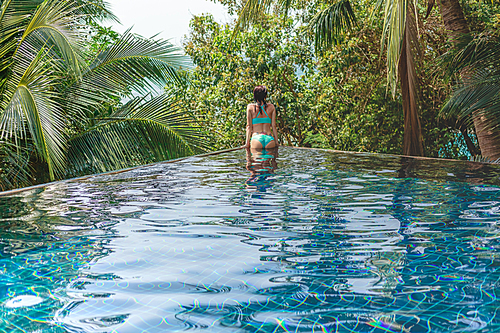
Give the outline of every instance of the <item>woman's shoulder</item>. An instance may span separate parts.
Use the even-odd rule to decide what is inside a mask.
[[[275,110],[275,106],[271,103],[267,103],[266,106],[266,110],[270,111],[271,112]]]

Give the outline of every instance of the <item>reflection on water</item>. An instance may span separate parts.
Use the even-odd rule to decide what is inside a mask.
[[[242,151],[149,167],[113,176],[100,176],[80,182],[55,184],[43,189],[0,198],[1,225],[0,236],[0,332],[173,332],[188,329],[212,332],[491,332],[500,331],[499,307],[500,255],[500,210],[498,168],[473,163],[420,160],[365,154],[359,155],[281,148],[280,152]]]
[[[247,162],[246,167],[249,172],[250,170],[251,177],[246,182],[248,190],[255,190],[259,192],[263,192],[272,185],[273,178],[273,174],[278,167],[276,159],[278,156],[278,146],[270,149],[246,148],[246,158]]]

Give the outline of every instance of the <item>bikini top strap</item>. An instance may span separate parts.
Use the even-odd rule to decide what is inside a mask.
[[[257,118],[261,113],[261,109],[263,111],[267,118],[270,118],[266,111],[264,107],[264,105],[267,105],[265,104],[261,105],[260,106],[257,102],[255,106],[257,109],[258,104],[260,107],[260,110],[259,111],[255,117]]]
[[[264,113],[267,117],[268,118],[270,118],[265,109],[263,105],[260,105],[261,108]]]

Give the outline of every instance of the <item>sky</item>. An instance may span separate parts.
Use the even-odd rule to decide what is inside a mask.
[[[230,18],[225,9],[221,4],[206,0],[106,0],[111,6],[112,12],[120,19],[121,25],[105,23],[106,26],[112,25],[114,30],[121,33],[125,31],[129,27],[133,26],[132,32],[137,33],[146,37],[150,37],[159,33],[160,38],[169,40],[174,44],[181,46],[181,42],[184,35],[188,34],[189,28],[189,22],[193,15],[198,15],[202,13],[211,13],[217,22],[222,23],[229,22]]]

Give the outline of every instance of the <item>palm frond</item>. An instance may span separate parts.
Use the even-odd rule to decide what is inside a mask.
[[[374,12],[383,7],[384,7],[384,14],[383,31],[381,39],[381,52],[383,52],[386,47],[387,59],[387,75],[389,86],[394,97],[396,92],[398,73],[398,66],[402,48],[403,46],[403,38],[406,28],[406,23],[409,4],[409,0],[378,0],[376,4]]]
[[[19,32],[19,28],[22,22],[26,22],[30,17],[33,12],[44,0],[4,0],[0,5],[0,30],[2,38],[10,34],[6,32],[12,32],[14,31]]]
[[[440,113],[447,116],[455,116],[462,119],[468,119],[470,123],[475,118],[480,117],[486,120],[484,130],[488,131],[500,129],[500,36],[482,35],[476,36],[470,35],[466,35],[458,39],[457,48],[449,52],[444,58],[443,63],[447,64],[449,74],[456,73],[461,73],[462,81],[456,84],[450,99],[446,102]]]
[[[168,42],[163,40],[146,39],[131,33],[128,29],[121,37],[119,41],[100,53],[87,69],[83,72],[81,81],[77,82],[72,89],[68,99],[71,104],[70,108],[83,112],[91,106],[98,106],[102,101],[110,96],[121,97],[128,94],[132,91],[137,91],[141,93],[146,93],[151,90],[179,80],[177,72],[182,67],[189,67],[188,58],[180,53],[180,49]]]
[[[265,14],[269,12],[274,2],[273,0],[247,0],[244,5],[239,14],[238,18],[236,22],[234,31],[236,32],[239,28],[244,29],[248,28],[250,24],[256,21],[260,17]],[[284,1],[285,4],[289,2]]]
[[[110,9],[110,5],[107,1],[101,0],[76,0],[80,6],[80,11],[85,17],[94,21],[102,21],[107,20],[115,22],[120,24],[119,18],[114,15]]]
[[[484,130],[491,130],[500,128],[500,71],[497,69],[493,70],[487,69],[481,69],[469,74],[462,83],[456,85],[451,97],[443,107],[441,113],[451,116],[456,116],[462,119],[472,119],[471,115],[484,117],[488,121],[488,125]]]
[[[349,0],[340,0],[340,1],[333,3],[317,13],[313,18],[309,24],[309,29],[315,34],[315,46],[316,52],[320,52],[322,50],[327,49],[338,42],[341,35],[350,30],[356,25],[356,18]]]
[[[18,146],[8,142],[0,141],[0,191],[3,191],[19,187],[23,187],[31,185],[30,180],[29,165],[29,155],[26,150]]]
[[[53,75],[53,65],[47,57],[47,51],[42,48],[34,58],[32,49],[24,50],[30,45],[23,45],[19,50],[17,59],[12,66],[12,76],[5,85],[4,95],[8,97],[0,101],[0,105],[3,110],[0,120],[0,139],[12,139],[15,144],[20,146],[20,141],[30,139],[34,142],[38,154],[47,164],[52,181],[57,174],[61,174],[65,163],[65,137],[64,133],[65,125],[65,119],[64,114],[60,106],[56,101],[58,97],[54,88],[57,83],[57,76]]]
[[[43,1],[11,0],[2,2],[0,17],[1,54],[2,88],[3,95],[0,101],[0,138],[5,138],[20,146],[22,142],[32,141],[40,158],[47,163],[51,180],[62,173],[65,162],[65,117],[61,107],[57,102],[60,96],[56,91],[57,81],[63,68],[66,76],[68,72],[75,76],[79,76],[81,61],[78,51],[81,40],[77,23],[80,16],[77,12],[80,7],[76,1],[47,0]]]
[[[33,12],[42,1],[20,0],[10,0],[6,1],[2,1],[0,5],[0,43],[1,47],[0,52],[0,74],[3,78],[9,75],[6,71],[12,62],[12,58],[19,45],[19,40],[23,32],[23,30],[29,23]]]
[[[252,24],[258,22],[261,18],[270,13],[271,9],[275,10],[276,14],[282,14],[285,21],[288,16],[288,13],[296,1],[297,0],[246,0],[243,6],[239,13],[238,19],[236,21],[231,40],[235,40],[234,39],[241,29],[246,29]]]
[[[480,155],[475,155],[470,158],[470,161],[486,163],[496,164],[500,164],[500,158],[496,159],[491,159],[491,158]]]
[[[61,57],[65,66],[74,76],[80,76],[80,69],[83,61],[79,51],[82,47],[83,40],[82,35],[78,30],[76,22],[81,15],[78,12],[80,7],[76,1],[45,0],[37,9],[33,14],[30,21],[21,37],[16,51],[13,56],[15,57],[18,49],[25,43],[31,43],[38,49],[45,47],[51,51],[54,58]]]
[[[464,34],[456,39],[456,47],[452,49],[443,56],[441,60],[441,65],[446,68],[448,76],[465,71],[470,71],[475,69],[490,68],[496,68],[500,67],[500,36],[496,36],[487,34],[480,34],[476,36],[471,33],[469,34]]]
[[[68,158],[70,169],[73,174],[102,172],[190,155],[207,149],[205,142],[188,113],[182,110],[182,105],[172,96],[168,94],[163,94],[147,101],[143,98],[136,98],[108,117],[101,119],[97,124],[86,131],[71,138]]]

